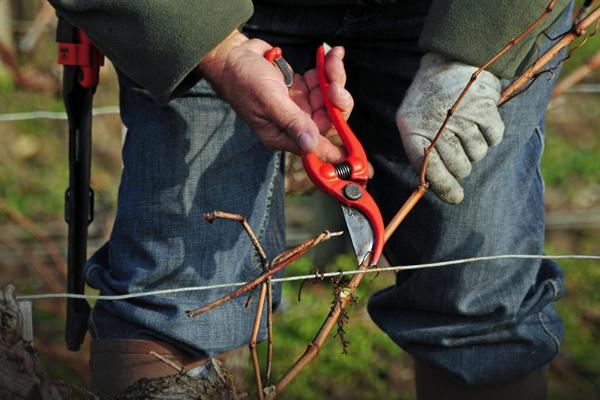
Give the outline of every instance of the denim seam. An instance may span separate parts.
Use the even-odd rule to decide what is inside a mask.
[[[552,286],[554,292],[553,296],[553,300],[557,299],[558,296],[560,292],[560,288],[559,285],[555,279],[550,279],[548,280]]]
[[[556,351],[558,352],[560,348],[560,341],[558,338],[550,329],[544,322],[543,311],[538,312],[538,319],[543,329],[546,333],[546,334],[552,338],[554,342],[556,347]]]
[[[88,318],[88,329],[92,335],[93,339],[101,339],[98,331],[93,319],[94,311],[95,307],[91,307],[90,314]]]
[[[272,200],[273,194],[273,190],[279,169],[281,153],[276,151],[274,159],[273,168],[267,189],[267,196],[265,202],[265,211],[263,219],[260,221],[258,231],[257,238],[262,239],[265,232],[269,217],[269,211],[271,207]],[[254,250],[252,253],[252,259],[254,264],[261,264],[257,254]]]
[[[92,271],[100,267],[96,264],[94,264],[90,266],[85,268],[85,281],[88,282],[90,281],[90,276]]]

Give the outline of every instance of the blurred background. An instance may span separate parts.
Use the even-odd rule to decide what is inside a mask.
[[[68,177],[67,128],[61,96],[61,69],[56,63],[55,16],[51,6],[40,0],[0,0],[0,286],[15,283],[19,294],[65,291],[66,226],[63,219],[64,195]],[[561,78],[566,85],[554,99],[547,113],[546,145],[542,171],[546,184],[547,232],[546,251],[550,254],[600,254],[600,72],[594,69],[600,62],[600,38],[594,37],[565,63]],[[350,308],[345,334],[350,343],[347,355],[343,355],[339,338],[331,338],[317,361],[307,368],[289,388],[285,398],[367,399],[372,398],[413,398],[413,378],[410,358],[373,325],[365,309],[366,300],[371,293],[394,282],[392,273],[366,278],[358,293],[358,303]],[[600,262],[564,261],[567,295],[556,304],[566,326],[565,346],[551,365],[551,399],[600,399]],[[93,160],[92,185],[96,194],[95,219],[90,228],[89,252],[94,251],[108,236],[112,226],[121,166],[122,125],[116,110],[118,103],[118,85],[113,67],[108,63],[101,71],[100,85],[95,98],[95,107],[101,112],[93,119]],[[283,311],[276,314],[274,337],[274,377],[280,376],[303,351],[323,320],[332,300],[329,282],[305,283],[299,304],[300,284],[285,284]],[[34,302],[34,345],[48,374],[54,379],[84,385],[88,379],[87,362],[88,339],[79,353],[68,352],[64,344],[64,300]],[[313,191],[298,161],[290,157],[287,163],[287,230],[289,246],[297,243],[324,229],[334,229],[341,223],[332,210],[336,207]],[[288,274],[355,268],[347,243],[337,240],[288,267]]]

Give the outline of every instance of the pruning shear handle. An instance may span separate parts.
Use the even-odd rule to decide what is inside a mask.
[[[341,203],[343,212],[359,263],[363,263],[366,257],[371,253],[370,265],[376,265],[382,253],[384,241],[384,225],[380,211],[375,201],[365,188],[368,181],[368,162],[366,154],[361,144],[347,123],[341,110],[332,103],[328,95],[328,89],[331,84],[326,77],[325,68],[325,55],[331,49],[326,43],[317,49],[316,59],[318,79],[325,107],[329,117],[344,145],[347,155],[343,161],[335,165],[320,160],[315,153],[302,154],[302,161],[309,178],[319,189],[333,197]],[[276,48],[267,53],[267,59],[278,66],[285,77],[284,68],[272,58],[272,54],[281,57],[281,50]]]

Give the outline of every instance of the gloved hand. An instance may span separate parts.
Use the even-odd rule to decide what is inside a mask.
[[[490,72],[483,71],[472,86],[449,121],[439,141],[429,157],[426,178],[430,186],[440,199],[448,203],[457,204],[463,200],[464,192],[458,180],[470,174],[473,162],[481,159],[486,155],[488,148],[501,142],[504,130],[504,124],[500,116],[497,104],[500,98],[501,88],[500,80]],[[414,168],[420,171],[424,150],[430,144],[446,116],[448,110],[453,104],[477,68],[458,62],[450,60],[436,53],[427,53],[423,57],[418,71],[398,111],[396,120],[405,150]]]

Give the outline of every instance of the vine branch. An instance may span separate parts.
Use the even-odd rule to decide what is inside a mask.
[[[520,88],[524,87],[528,82],[536,77],[543,70],[547,63],[551,61],[558,53],[584,34],[588,28],[594,24],[597,24],[600,19],[600,6],[598,6],[573,27],[570,32],[566,34],[559,40],[548,50],[536,60],[518,77],[503,91],[500,101],[499,106],[503,105],[519,93]]]
[[[240,287],[236,290],[211,303],[193,310],[187,310],[186,313],[189,317],[195,317],[211,310],[253,289],[286,267],[291,263],[299,258],[309,250],[323,242],[337,236],[341,236],[343,232],[334,232],[324,231],[315,238],[306,241],[292,249],[285,252],[276,257],[271,264],[269,271],[260,275],[253,280]]]
[[[552,94],[552,99],[556,98],[568,90],[591,74],[594,70],[600,66],[600,50],[595,55],[590,58],[585,64],[579,67],[565,78],[560,81],[557,85],[555,89]]]

